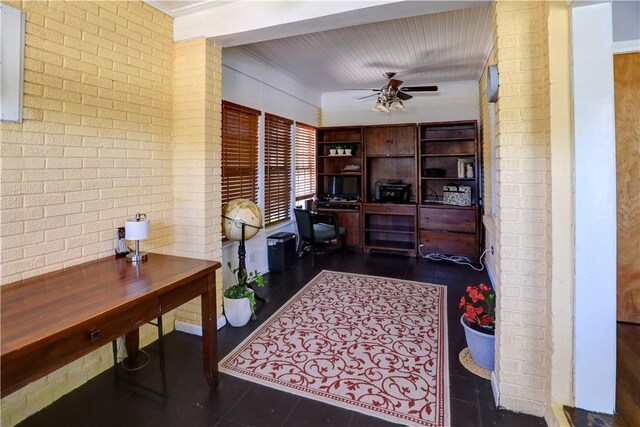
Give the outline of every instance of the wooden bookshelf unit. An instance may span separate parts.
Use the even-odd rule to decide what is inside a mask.
[[[430,253],[465,256],[477,259],[480,253],[481,237],[480,208],[481,204],[480,161],[477,124],[475,120],[393,125],[330,127],[317,129],[317,209],[334,212],[340,225],[347,229],[346,243],[350,248],[366,252],[375,251],[401,252],[414,256]],[[378,200],[376,183],[399,182],[409,188],[407,200],[399,201]],[[445,200],[445,186],[470,192],[470,198],[464,206],[453,205],[451,199]],[[352,150],[350,154],[331,154],[329,149],[341,145],[349,146]],[[349,189],[347,197],[336,193],[340,182]],[[354,181],[335,177],[357,177],[357,192],[353,190]]]

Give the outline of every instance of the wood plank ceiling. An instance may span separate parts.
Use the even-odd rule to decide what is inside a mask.
[[[404,81],[404,85],[411,86],[466,80],[479,80],[491,48],[492,38],[492,15],[490,5],[486,3],[476,7],[360,25],[249,44],[231,49],[243,49],[262,60],[283,71],[309,86],[321,92],[328,92],[354,88],[378,88],[386,83],[384,72],[397,72],[396,78]],[[183,10],[202,6],[211,1],[173,1],[157,0],[152,3],[171,9],[180,6]],[[181,11],[174,9],[174,14]]]

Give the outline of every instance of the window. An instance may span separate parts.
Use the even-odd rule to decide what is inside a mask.
[[[266,226],[290,219],[291,193],[291,127],[293,121],[267,113],[265,113],[265,197],[264,222]]]
[[[315,179],[315,161],[316,145],[315,128],[311,126],[299,123],[296,123],[295,138],[295,193],[296,201],[301,200],[308,199],[314,196],[316,190]]]
[[[258,158],[258,119],[260,115],[259,111],[228,102],[223,100],[222,107],[222,206],[232,199],[244,198],[257,202]]]

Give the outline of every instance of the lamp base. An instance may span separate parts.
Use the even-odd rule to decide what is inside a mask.
[[[146,260],[147,258],[147,253],[145,252],[139,252],[137,253],[130,253],[126,255],[126,257],[127,261],[134,262],[141,262]]]

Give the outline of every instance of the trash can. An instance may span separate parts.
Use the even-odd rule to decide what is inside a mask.
[[[268,264],[270,272],[284,272],[291,267],[296,258],[296,252],[295,233],[279,232],[267,237],[268,253]]]

